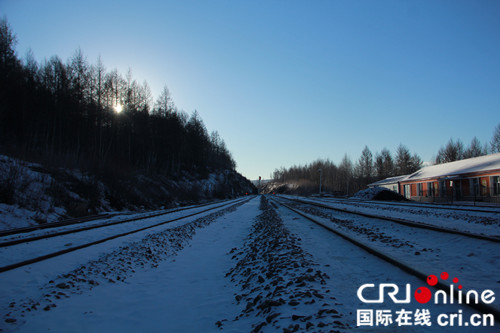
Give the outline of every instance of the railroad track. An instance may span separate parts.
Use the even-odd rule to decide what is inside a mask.
[[[409,227],[425,229],[436,231],[444,233],[455,234],[461,235],[467,237],[485,240],[491,242],[500,243],[500,237],[496,236],[490,236],[464,231],[433,225],[417,222],[396,218],[355,211],[344,208],[339,208],[316,202],[309,201],[300,199],[282,197],[285,199],[290,201],[299,203],[318,207],[336,211],[365,217],[388,221]]]
[[[335,227],[334,223],[326,223],[286,204],[279,200],[273,199],[270,201],[276,209],[279,205],[316,224],[347,241],[359,248],[384,261],[400,269],[426,283],[429,275],[417,269],[416,269],[409,263],[403,261],[367,244],[344,232]],[[471,303],[461,304],[464,306],[468,306],[484,314],[493,314],[497,323],[500,322],[500,309],[496,306],[479,302],[480,303]],[[458,291],[457,289],[450,289],[450,285],[439,281],[434,287],[442,290],[449,294],[451,290],[454,298],[458,300]],[[467,289],[461,289],[462,293],[467,293]]]
[[[41,224],[33,226],[3,230],[0,231],[0,237],[2,237],[20,234],[33,232],[34,231],[78,224],[86,222],[90,222],[102,219],[106,219],[114,217],[120,215],[130,215],[127,213],[123,214],[119,213],[105,213],[103,214],[93,215],[89,216],[74,218],[67,219],[60,221],[48,223]],[[171,209],[166,210],[156,211],[152,213],[145,213],[140,216],[146,217],[151,216],[149,217],[159,216],[163,214],[169,214],[169,213],[181,211],[193,208],[195,206],[186,206],[186,207]],[[213,204],[220,202],[224,202],[228,200],[220,200],[222,201],[211,202],[203,204],[197,205],[195,207],[201,207]]]
[[[232,205],[236,205],[250,200],[250,198],[245,198],[225,202],[221,204],[198,211],[149,225],[140,227],[136,227],[132,229],[95,240],[66,248],[35,257],[25,259],[0,267],[0,273],[9,271],[18,268],[59,256],[85,248],[99,244],[129,235],[160,226],[187,218],[202,214],[209,211]],[[31,244],[51,238],[71,234],[79,233],[93,229],[113,226],[119,224],[143,220],[174,213],[171,211],[151,215],[103,224],[59,232],[52,233],[48,235],[42,235],[5,242],[1,246],[5,248],[29,243]],[[175,212],[198,208],[213,204],[214,203],[176,210]]]
[[[116,213],[116,214],[112,213],[106,213],[104,214],[94,215],[78,218],[73,218],[55,222],[41,224],[33,226],[4,230],[0,231],[0,237],[2,237],[19,234],[32,232],[33,231],[53,228],[70,225],[93,221],[101,219],[110,218],[120,214]]]
[[[166,211],[162,211],[148,214],[143,214],[122,220],[108,222],[92,225],[87,225],[73,229],[56,231],[51,233],[17,238],[3,241],[0,241],[0,248],[29,242],[44,239],[80,232],[100,228],[136,221],[146,219],[152,218],[174,213],[192,209],[199,208],[210,205],[217,204],[212,202],[199,205],[180,208]],[[47,228],[52,228],[72,225],[76,223],[81,223],[84,221],[73,222],[70,219],[70,223],[63,223],[59,225],[56,222]],[[11,236],[23,233],[27,233],[26,229],[33,229],[30,231],[35,231],[41,229],[36,227],[19,228],[23,230],[18,233],[10,233],[7,235]],[[97,219],[93,218],[91,219],[85,220],[85,222],[94,221]],[[112,216],[116,216],[116,214],[109,214]],[[219,201],[222,203],[228,200],[223,201]],[[4,235],[0,235],[1,238]],[[15,229],[11,231],[17,230]]]
[[[349,205],[363,205],[368,206],[372,204],[375,205],[379,205],[397,207],[404,207],[419,208],[430,209],[451,210],[455,211],[476,212],[496,214],[496,215],[500,214],[500,210],[495,208],[489,209],[485,207],[481,208],[476,206],[469,206],[446,205],[431,203],[424,204],[415,202],[389,202],[385,201],[365,200],[346,199],[332,198],[321,198],[320,200],[325,202],[334,203],[344,204]]]

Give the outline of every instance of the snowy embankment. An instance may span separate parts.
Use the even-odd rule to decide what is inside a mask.
[[[115,174],[103,174],[98,176],[79,170],[56,168],[49,168],[39,164],[0,155],[0,230],[24,227],[56,221],[65,218],[83,216],[112,211],[141,211],[161,208],[225,198],[231,198],[247,193],[253,193],[253,184],[232,170],[221,170],[208,174],[206,178],[196,175],[184,173],[175,180],[162,175],[148,176],[139,174],[125,175],[118,169]]]
[[[0,230],[9,229],[33,225],[40,223],[54,221],[66,213],[65,209],[56,205],[50,195],[51,189],[53,188],[54,180],[49,174],[42,171],[40,164],[30,163],[0,155]],[[72,192],[69,198],[77,199]]]

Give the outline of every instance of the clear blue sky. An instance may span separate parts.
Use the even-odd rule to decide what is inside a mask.
[[[318,158],[329,158],[337,164],[346,152],[355,161],[366,144],[374,153],[386,147],[393,152],[401,142],[428,162],[450,138],[460,138],[466,145],[476,135],[483,144],[491,139],[494,128],[500,121],[500,0],[354,1],[229,0],[127,1],[86,0],[78,1],[0,0],[0,15],[5,15],[18,38],[18,53],[22,58],[30,47],[39,61],[56,54],[66,61],[80,46],[90,63],[95,62],[99,54],[109,70],[117,68],[124,76],[131,67],[135,79],[149,83],[155,96],[167,85],[177,106],[189,113],[198,109],[209,131],[218,130],[232,152],[241,173],[249,178],[268,177],[275,168],[308,163]]]

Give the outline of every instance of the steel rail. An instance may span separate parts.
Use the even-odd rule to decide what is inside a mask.
[[[94,215],[78,218],[72,218],[60,221],[42,224],[33,226],[17,228],[5,230],[0,230],[0,237],[18,234],[22,233],[26,233],[38,230],[70,225],[102,219],[116,216],[122,214],[118,213],[104,213],[106,214]],[[188,209],[195,207],[196,206],[188,206],[169,210],[167,212],[163,211],[163,212],[167,213],[180,211]],[[205,203],[200,205],[195,205],[198,207],[214,204],[227,201],[227,200],[223,200]]]
[[[107,214],[95,215],[78,218],[73,218],[55,222],[41,224],[33,226],[17,228],[5,230],[0,231],[0,237],[30,232],[38,230],[58,227],[76,224],[86,222],[107,218],[112,217],[118,215],[116,214],[105,213]]]
[[[431,230],[445,233],[456,234],[472,238],[480,239],[497,243],[500,243],[500,238],[495,236],[489,236],[470,232],[457,230],[433,225],[390,217],[382,216],[366,213],[348,210],[349,209],[332,207],[324,204],[310,201],[306,201],[299,199],[294,199],[282,197],[284,199],[301,203],[303,204],[315,206],[345,213],[357,215],[365,217],[389,221],[392,222],[407,226]]]
[[[469,208],[463,205],[457,206],[453,205],[445,206],[443,204],[435,203],[408,202],[392,202],[369,200],[344,199],[336,198],[321,198],[325,202],[338,203],[350,205],[358,203],[364,204],[368,204],[385,205],[396,207],[400,206],[405,207],[423,208],[432,209],[454,210],[470,212],[480,212],[485,213],[500,214],[500,211],[490,210],[486,209],[482,209],[477,206],[473,206]]]
[[[122,220],[105,223],[86,226],[74,229],[59,231],[54,232],[49,234],[39,235],[21,238],[2,242],[0,242],[0,248],[15,245],[29,242],[33,241],[55,237],[63,235],[85,231],[99,228],[111,226],[119,224],[131,222],[144,219],[152,218],[177,212],[206,206],[216,204],[221,202],[215,202],[216,203],[208,203],[195,206],[186,207],[168,211],[166,213],[165,211],[145,216],[141,216]],[[224,200],[223,202],[228,200]]]
[[[118,238],[149,229],[190,217],[204,213],[208,211],[223,207],[230,205],[235,205],[246,202],[250,200],[250,198],[236,201],[237,202],[232,201],[228,203],[214,207],[209,208],[202,211],[197,212],[180,217],[165,221],[152,225],[114,235],[95,241],[83,244],[69,248],[44,255],[34,258],[25,260],[12,264],[0,267],[0,273],[1,273],[42,261],[75,251],[112,240]]]
[[[331,225],[326,224],[310,216],[283,203],[275,200],[281,205],[297,214],[337,235],[373,255],[399,268],[413,276],[414,276],[426,283],[428,275],[395,258],[359,241],[345,233],[335,228]],[[465,304],[466,305],[484,314],[493,314],[495,318],[495,321],[500,322],[500,310],[498,307],[482,303],[476,303],[469,304]],[[440,281],[434,286],[434,287],[442,290],[449,294],[450,286]],[[453,288],[453,295],[458,300],[458,290]],[[460,290],[465,294],[468,291],[465,289]]]

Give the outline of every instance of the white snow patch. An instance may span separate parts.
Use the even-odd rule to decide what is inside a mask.
[[[371,200],[378,194],[381,192],[386,191],[391,191],[386,188],[380,187],[372,187],[374,188],[370,188],[363,190],[359,191],[356,193],[351,197],[352,199]]]

